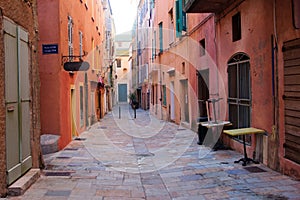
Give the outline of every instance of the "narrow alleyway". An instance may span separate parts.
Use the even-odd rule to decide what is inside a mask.
[[[127,105],[122,105],[119,112],[119,106],[115,107],[113,112],[107,114],[102,121],[94,125],[91,129],[80,135],[80,137],[73,141],[63,150],[54,154],[45,156],[46,168],[43,172],[41,178],[21,197],[9,197],[9,199],[28,199],[32,200],[43,199],[86,199],[117,199],[123,200],[130,199],[134,200],[143,199],[151,200],[158,199],[166,200],[171,199],[181,200],[206,199],[300,199],[300,182],[294,180],[271,170],[261,164],[244,167],[240,164],[234,164],[235,160],[239,159],[242,155],[234,151],[229,150],[211,151],[205,147],[197,145],[196,133],[172,123],[164,122],[151,117],[147,111],[137,110],[137,119],[133,119],[133,110]]]

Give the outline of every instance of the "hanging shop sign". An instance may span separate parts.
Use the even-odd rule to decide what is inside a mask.
[[[87,71],[89,69],[90,65],[88,62],[82,61],[78,61],[80,62],[65,62],[64,65],[64,69],[67,71]]]

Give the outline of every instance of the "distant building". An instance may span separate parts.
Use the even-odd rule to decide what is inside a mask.
[[[5,197],[8,191],[8,187],[14,182],[31,169],[36,168],[38,170],[42,165],[42,161],[40,143],[40,87],[38,63],[38,26],[36,1],[0,0],[0,26],[1,30],[0,37],[0,47],[1,51],[0,60],[1,67],[0,74],[1,79],[0,90],[1,93],[0,98],[1,103],[0,106],[0,140],[1,144],[0,159],[0,196]]]
[[[121,34],[117,34],[115,38],[116,52],[115,60],[116,70],[116,78],[115,91],[117,91],[115,95],[116,102],[121,103],[125,103],[129,102],[128,96],[130,92],[129,84],[131,75],[131,69],[129,64],[130,62],[130,48],[132,37],[131,32],[126,32]]]

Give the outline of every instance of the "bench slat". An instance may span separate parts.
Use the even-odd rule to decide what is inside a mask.
[[[250,134],[254,134],[265,133],[265,131],[264,130],[251,127],[249,128],[234,129],[228,130],[227,130],[222,131],[226,134],[233,136],[245,135]]]

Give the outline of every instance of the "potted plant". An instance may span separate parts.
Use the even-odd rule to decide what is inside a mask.
[[[130,93],[128,96],[130,102],[129,102],[133,109],[137,108],[138,106],[138,102],[137,102],[135,93]]]

